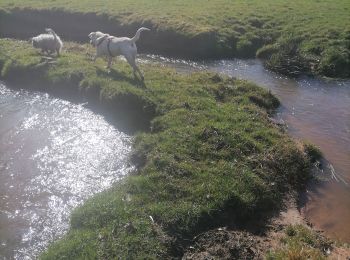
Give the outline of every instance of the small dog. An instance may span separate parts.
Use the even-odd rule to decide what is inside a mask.
[[[52,29],[48,28],[49,29],[45,29],[46,33],[47,34],[41,34],[37,36],[31,38],[30,40],[34,48],[38,48],[41,49],[41,52],[45,52],[48,54],[50,54],[57,51],[57,55],[58,57],[63,46],[63,44],[60,38]]]
[[[92,32],[89,34],[90,42],[92,45],[96,47],[96,53],[93,60],[95,61],[98,57],[104,56],[108,56],[108,63],[107,68],[110,69],[112,60],[113,57],[121,55],[124,56],[129,64],[133,69],[133,74],[136,79],[136,72],[138,73],[142,80],[144,80],[144,77],[140,70],[136,64],[136,59],[137,51],[136,42],[139,38],[142,31],[150,31],[150,29],[144,27],[140,27],[133,38],[123,37],[115,37],[98,31],[96,32]]]

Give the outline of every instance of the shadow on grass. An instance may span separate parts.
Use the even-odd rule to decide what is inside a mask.
[[[130,73],[130,77],[126,75],[122,72],[118,71],[114,69],[113,68],[108,71],[108,69],[102,69],[99,67],[95,66],[97,75],[100,76],[107,78],[111,78],[115,80],[121,81],[125,81],[137,87],[147,88],[146,87],[145,82],[137,78],[131,76],[132,74]]]

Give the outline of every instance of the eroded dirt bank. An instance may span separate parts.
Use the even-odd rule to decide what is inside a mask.
[[[110,18],[106,15],[99,15],[95,13],[72,13],[65,11],[52,9],[50,10],[14,9],[9,12],[0,9],[0,37],[7,37],[27,40],[35,35],[42,33],[45,28],[53,28],[60,35],[63,40],[82,42],[89,42],[88,34],[93,31],[102,31],[117,36],[133,36],[138,28],[141,26],[149,27],[151,31],[143,34],[138,44],[139,52],[147,52],[180,57],[197,58],[230,57],[234,55],[229,49],[220,51],[216,48],[217,36],[215,32],[206,32],[191,36],[186,35],[169,29],[168,30],[159,28],[154,24],[146,20],[141,23],[124,24],[117,19]]]
[[[341,246],[333,241],[329,240],[321,231],[315,230],[301,213],[297,205],[297,194],[290,194],[284,201],[284,205],[280,212],[275,212],[271,219],[266,223],[262,223],[256,222],[246,226],[243,230],[236,227],[225,226],[202,233],[196,236],[193,240],[191,245],[186,248],[183,259],[203,260],[208,259],[252,259],[256,260],[265,259],[305,259],[305,257],[310,257],[307,259],[320,259],[325,258],[333,260],[346,259],[350,259],[350,248],[346,246]]]

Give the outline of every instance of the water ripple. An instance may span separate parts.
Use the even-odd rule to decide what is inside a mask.
[[[127,163],[127,157],[130,151],[130,137],[120,132],[105,121],[103,117],[95,114],[81,105],[53,98],[46,94],[36,93],[32,94],[24,91],[13,91],[0,84],[0,156],[0,204],[1,208],[0,217],[0,226],[5,228],[0,230],[0,254],[9,259],[33,259],[52,241],[62,236],[68,230],[69,216],[72,210],[93,194],[105,190],[127,173],[130,169]]]

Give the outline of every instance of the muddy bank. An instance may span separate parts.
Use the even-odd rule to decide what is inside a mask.
[[[284,201],[284,207],[278,212],[266,223],[262,227],[260,222],[252,223],[243,230],[228,226],[224,226],[201,233],[194,237],[190,246],[186,248],[184,255],[182,259],[198,259],[202,260],[211,259],[252,259],[256,260],[265,259],[331,259],[348,259],[350,256],[350,249],[325,237],[323,233],[312,228],[307,220],[301,215],[297,205],[298,195],[294,194],[289,194]]]
[[[143,33],[137,44],[140,52],[156,53],[178,57],[197,58],[232,57],[234,54],[231,49],[217,49],[217,35],[214,31],[210,32],[204,32],[196,35],[190,36],[168,29],[161,28],[147,20],[141,22],[126,24],[116,18],[112,18],[104,14],[88,13],[72,13],[58,9],[46,10],[18,9],[13,9],[9,11],[0,10],[0,37],[8,37],[26,40],[34,36],[43,32],[44,28],[54,28],[55,32],[64,40],[75,41],[84,43],[88,42],[88,34],[93,31],[102,31],[117,36],[133,36],[138,28],[142,26],[150,28],[151,32]],[[250,54],[255,56],[255,53]]]

